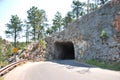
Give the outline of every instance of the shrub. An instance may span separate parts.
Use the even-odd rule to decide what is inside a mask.
[[[44,48],[46,48],[46,42],[42,39],[40,39],[39,42],[40,46]]]
[[[101,34],[100,35],[101,40],[102,38],[102,43],[105,43],[107,41],[108,37],[106,32],[104,31],[106,30],[102,30]]]
[[[8,62],[4,62],[0,61],[0,67],[4,67],[4,66],[8,65]]]

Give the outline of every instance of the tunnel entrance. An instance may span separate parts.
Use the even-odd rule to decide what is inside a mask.
[[[72,42],[68,41],[66,42],[55,42],[54,47],[54,51],[56,55],[56,58],[59,59],[63,60],[70,59],[74,59],[75,57],[74,50],[74,46]]]

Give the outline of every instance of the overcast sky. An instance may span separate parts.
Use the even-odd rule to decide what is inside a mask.
[[[11,15],[15,15],[17,14],[20,18],[22,20],[26,19],[27,15],[27,11],[33,6],[35,6],[39,8],[40,9],[44,9],[46,11],[47,17],[50,23],[51,21],[54,17],[55,13],[58,11],[62,14],[63,18],[65,16],[67,12],[72,10],[71,5],[73,0],[0,0],[0,37],[1,35],[3,39],[4,38],[6,37],[4,32],[6,28],[5,27],[5,23],[6,25],[9,21],[11,17]],[[81,0],[83,1],[85,0]]]

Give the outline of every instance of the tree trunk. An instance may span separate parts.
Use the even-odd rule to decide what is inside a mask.
[[[17,35],[16,32],[16,28],[15,26],[15,31],[14,42],[14,46],[16,49],[16,39]]]
[[[89,6],[90,0],[87,0],[87,14],[89,14]]]
[[[37,37],[38,41],[40,37],[40,32],[38,32],[38,39]]]
[[[36,40],[36,29],[34,24],[34,26],[33,33],[34,31],[33,35],[34,37],[33,38],[35,42]]]
[[[77,7],[77,14],[76,12],[77,16],[76,14],[78,20],[79,14],[78,5]]]
[[[26,33],[26,44],[27,46],[29,39],[29,35],[27,31]]]
[[[27,24],[26,33],[26,46],[28,44],[29,40],[29,27],[28,29],[29,26]]]

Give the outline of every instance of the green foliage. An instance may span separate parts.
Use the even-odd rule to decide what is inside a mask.
[[[6,48],[6,53],[5,51],[6,57],[6,58],[12,55],[13,53],[12,49],[13,51],[13,46],[11,45],[7,45]]]
[[[26,42],[18,42],[17,45],[18,45],[18,49],[22,50],[25,49],[26,45]]]
[[[88,59],[90,60],[86,60],[86,63],[99,67],[107,69],[116,70],[118,70],[119,72],[120,68],[120,64],[113,62],[115,63],[107,63],[104,61],[99,61],[92,59]]]
[[[55,14],[55,18],[53,19],[53,23],[52,30],[55,32],[59,31],[60,32],[63,25],[63,19],[60,12],[58,12]]]
[[[99,0],[99,4],[101,5],[105,4],[108,0]]]
[[[21,37],[19,35],[20,31],[22,31],[22,22],[17,15],[12,15],[10,21],[11,22],[6,25],[7,29],[5,32],[8,37],[14,37],[14,47],[16,47],[16,42],[17,38]]]
[[[92,12],[98,9],[98,5],[94,4],[95,3],[90,3],[89,6],[89,12]]]
[[[90,60],[86,60],[86,64],[87,63],[97,66],[101,66],[99,67],[104,66],[105,62],[103,61],[104,62],[99,62],[99,61],[92,59],[88,59]]]
[[[39,45],[44,48],[46,48],[46,43],[43,39],[39,39]]]
[[[103,29],[100,35],[100,37],[102,41],[102,43],[106,43],[106,42],[108,38],[107,34]]]
[[[92,0],[94,1],[96,5],[100,5],[101,6],[105,4],[109,1],[111,0]]]
[[[103,29],[100,36],[104,38],[108,35],[106,33]]]
[[[41,27],[40,26],[40,22],[42,21],[42,14],[38,8],[34,6],[27,11],[28,14],[27,19],[28,17],[28,22],[32,28],[32,30],[33,40],[36,41],[37,37],[37,28]]]
[[[73,16],[72,12],[68,12],[64,19],[63,20],[64,27],[67,27],[68,25],[69,22],[70,24],[73,20]]]
[[[0,40],[0,45],[1,43],[0,48],[0,62],[3,62],[3,64],[5,60],[13,54],[12,51],[13,47],[10,42],[9,44],[8,42],[4,40]]]
[[[74,15],[78,20],[79,16],[83,16],[85,13],[85,8],[84,10],[85,4],[86,3],[83,3],[78,0],[74,0],[72,6],[73,10],[72,11]]]
[[[34,42],[35,41],[40,38],[42,38],[43,34],[42,36],[44,30],[44,26],[48,25],[43,22],[47,21],[46,14],[44,10],[41,10],[34,6],[31,8],[27,11],[28,15],[27,17],[28,19],[28,24],[31,26],[32,30],[31,28],[31,33],[33,37]]]
[[[0,61],[0,67],[3,66],[9,65],[8,64],[8,62],[6,62]]]
[[[47,34],[49,35],[53,33],[53,29],[51,28],[47,28],[46,33]]]
[[[25,34],[26,35],[22,36],[26,38],[26,45],[29,43],[30,39],[31,27],[29,23],[29,21],[28,23],[25,19],[24,23],[26,24],[24,24],[25,30]]]

